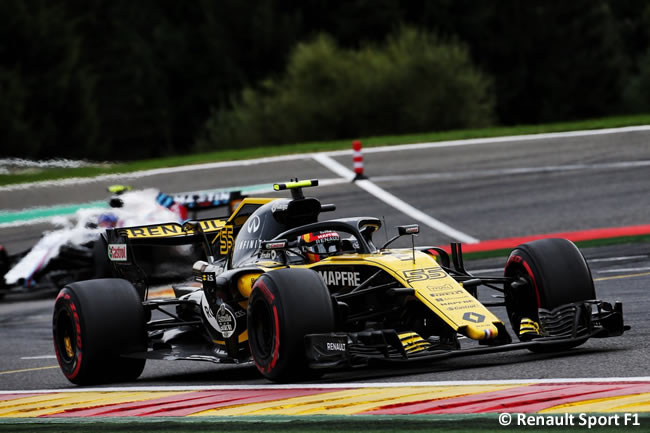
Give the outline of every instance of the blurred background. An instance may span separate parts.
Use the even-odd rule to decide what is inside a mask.
[[[501,125],[532,124],[650,111],[650,2],[646,0],[574,0],[570,1],[514,0],[360,0],[338,1],[312,0],[199,0],[188,2],[165,0],[116,1],[100,0],[0,0],[0,155],[38,159],[55,157],[132,160],[207,151],[311,141]]]

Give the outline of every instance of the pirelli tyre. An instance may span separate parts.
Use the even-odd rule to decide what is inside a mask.
[[[247,322],[250,350],[256,366],[265,377],[273,381],[282,382],[294,381],[304,379],[312,375],[308,368],[305,355],[304,336],[308,334],[333,332],[335,325],[334,312],[330,295],[327,287],[317,273],[311,270],[294,268],[276,270],[262,275],[254,284],[248,304]]]
[[[531,326],[536,326],[539,322],[538,307],[550,310],[562,305],[596,299],[594,284],[590,270],[582,254],[575,244],[566,239],[553,238],[534,241],[520,245],[511,252],[505,267],[505,276],[514,278],[515,282],[505,285],[505,300],[508,316],[513,330],[521,340],[532,339],[534,335],[523,335],[522,319],[529,319]],[[535,352],[546,352],[563,350],[583,344],[586,338],[569,343],[534,346],[530,349]]]
[[[145,313],[136,289],[127,280],[117,279],[98,279],[73,283],[66,286],[61,290],[56,298],[53,317],[53,335],[55,350],[60,368],[69,381],[78,385],[86,385],[127,381],[135,380],[142,373],[146,359],[125,358],[120,355],[137,352],[143,352],[147,350],[145,323]]]

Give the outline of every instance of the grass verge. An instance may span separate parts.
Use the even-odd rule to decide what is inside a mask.
[[[379,416],[366,415],[344,416],[309,416],[225,417],[149,418],[116,418],[14,420],[0,421],[0,432],[24,433],[45,432],[49,433],[104,432],[150,432],[163,433],[216,432],[220,431],[235,432],[256,432],[325,433],[334,430],[338,433],[367,432],[430,432],[434,433],[459,432],[473,433],[500,432],[520,433],[534,431],[551,431],[561,433],[588,430],[586,425],[580,425],[579,413],[574,415],[573,426],[549,425],[517,425],[517,414],[512,414],[513,423],[509,426],[500,426],[497,414],[481,414],[479,415],[425,415]],[[588,431],[605,432],[621,431],[624,415],[618,413],[619,425],[592,426]],[[633,420],[639,423],[636,427],[648,425],[650,415],[643,413]],[[527,414],[540,422],[551,423],[549,415]],[[615,416],[614,414],[585,414],[584,416],[602,417]],[[558,415],[554,418],[560,422],[562,415]]]
[[[231,160],[238,160],[289,154],[347,149],[351,148],[351,139],[334,141],[301,143],[270,147],[230,150],[121,163],[109,163],[96,166],[77,168],[32,170],[19,173],[0,174],[0,185],[59,179],[73,177],[90,177],[111,173],[123,173],[157,168]],[[524,125],[415,134],[361,138],[365,147],[467,139],[584,130],[620,127],[650,124],[650,113],[640,115],[620,116],[569,122],[563,122],[539,125]]]

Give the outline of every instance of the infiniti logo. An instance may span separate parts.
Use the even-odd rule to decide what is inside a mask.
[[[261,223],[259,217],[256,215],[251,218],[248,222],[247,227],[247,232],[250,233],[254,233],[258,231]]]

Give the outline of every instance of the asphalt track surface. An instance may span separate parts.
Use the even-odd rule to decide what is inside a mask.
[[[471,237],[483,240],[543,233],[648,224],[650,219],[648,192],[650,188],[650,131],[632,131],[598,135],[548,137],[531,140],[494,140],[468,145],[365,151],[365,166],[372,183],[417,209]],[[389,368],[326,374],[319,382],[409,382],[496,379],[646,377],[649,354],[647,312],[650,308],[650,245],[638,244],[585,250],[595,278],[598,296],[603,300],[623,300],[626,322],[633,327],[624,337],[589,341],[584,346],[559,355],[539,355],[521,351],[448,360],[410,368]],[[7,210],[96,200],[104,196],[109,183],[128,183],[137,188],[155,187],[170,193],[193,190],[270,183],[292,177],[333,179],[341,176],[306,154],[295,159],[266,161],[246,166],[237,165],[132,178],[128,176],[97,182],[28,188],[0,188],[0,208]],[[8,296],[0,305],[0,390],[61,389],[71,386],[56,367],[51,340],[52,294],[17,294]],[[267,384],[252,367],[223,367],[208,363],[149,361],[140,380],[120,386],[247,384]],[[412,215],[405,214],[350,182],[341,181],[312,191],[325,203],[335,203],[338,209],[327,217],[366,215],[384,217],[390,232],[395,225],[413,223]],[[11,253],[35,243],[46,224],[0,229],[0,240]],[[422,224],[418,244],[444,245],[454,238]],[[467,268],[499,274],[506,257],[469,263]],[[351,167],[352,155],[335,153],[329,156],[344,166]],[[504,311],[496,309],[496,314],[505,318]]]

